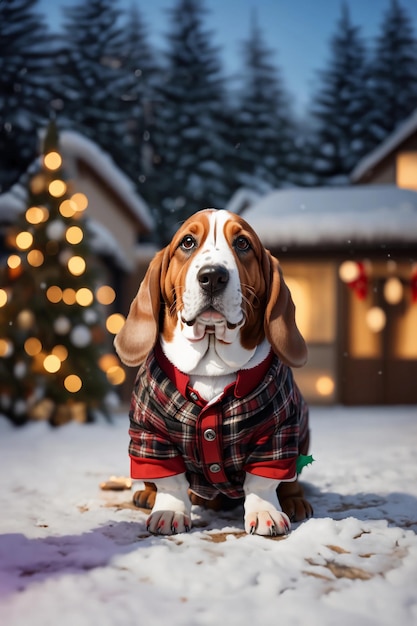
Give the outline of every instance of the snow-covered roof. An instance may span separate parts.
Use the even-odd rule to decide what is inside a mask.
[[[234,193],[224,208],[229,211],[240,215],[243,211],[257,202],[261,196],[260,194],[250,189],[246,188],[240,188]]]
[[[350,244],[413,243],[417,244],[417,192],[398,188],[393,185],[366,185],[340,188],[307,188],[275,191],[263,197],[243,213],[243,217],[251,224],[267,247],[292,245],[305,246],[325,244],[346,245]]]
[[[113,189],[118,194],[134,215],[147,229],[151,230],[154,226],[154,220],[146,204],[140,197],[136,191],[132,182],[115,164],[110,157],[94,142],[82,135],[74,131],[65,130],[60,132],[59,141],[61,149],[67,156],[71,155],[84,160],[99,177],[111,183]]]
[[[374,167],[393,151],[405,140],[413,133],[417,131],[417,108],[402,124],[401,124],[376,148],[362,159],[359,162],[353,170],[350,177],[353,182],[357,182],[366,172]]]
[[[13,223],[21,213],[27,201],[27,192],[23,186],[19,184],[16,184],[8,191],[0,195],[0,223],[7,224]]]

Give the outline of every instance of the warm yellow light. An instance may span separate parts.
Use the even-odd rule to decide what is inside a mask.
[[[398,304],[402,300],[403,296],[403,286],[400,280],[396,277],[390,277],[385,283],[383,291],[385,300],[391,305]]]
[[[24,330],[30,329],[33,325],[35,321],[35,318],[33,312],[29,310],[25,309],[20,312],[17,317],[17,323],[20,329],[26,329]]]
[[[323,375],[318,378],[315,385],[317,391],[320,395],[324,396],[328,396],[332,394],[334,390],[335,385],[333,380],[330,376]]]
[[[104,286],[99,287],[96,292],[96,296],[97,300],[100,304],[107,305],[111,304],[115,299],[116,295],[114,289],[106,285],[102,285]]]
[[[84,236],[83,232],[81,228],[77,226],[72,226],[67,229],[65,236],[67,241],[72,244],[77,244],[81,242]]]
[[[106,373],[107,378],[111,384],[116,385],[122,384],[125,380],[126,379],[126,375],[122,367],[118,366],[113,366],[108,369]]]
[[[51,196],[58,198],[62,196],[66,193],[67,187],[66,183],[60,179],[56,179],[56,180],[51,181],[48,187],[48,190]]]
[[[59,207],[59,211],[63,217],[70,218],[74,216],[77,211],[78,210],[77,205],[74,201],[66,199],[62,202],[61,203]]]
[[[24,344],[24,348],[26,352],[29,356],[34,356],[40,353],[42,349],[42,345],[39,339],[38,339],[34,337],[31,337],[26,340]]]
[[[25,214],[26,220],[31,224],[35,225],[43,222],[47,220],[49,216],[49,210],[44,207],[33,206],[33,207],[28,208]]]
[[[64,381],[64,385],[68,392],[75,393],[77,392],[81,389],[82,385],[82,380],[76,375],[70,375],[66,377]]]
[[[358,279],[360,273],[360,269],[357,263],[353,261],[345,261],[340,265],[339,270],[339,276],[342,281],[346,283],[350,283]]]
[[[13,351],[12,343],[7,339],[0,338],[0,357],[7,357],[11,355]]]
[[[371,331],[376,333],[381,331],[385,327],[386,321],[386,315],[384,311],[379,307],[375,306],[368,310],[366,317],[366,322]]]
[[[19,249],[24,250],[26,250],[31,247],[31,246],[33,242],[33,236],[30,232],[24,231],[19,233],[16,237],[16,245]]]
[[[121,329],[124,326],[125,320],[124,316],[120,314],[116,313],[109,316],[106,321],[106,327],[109,332],[113,334],[117,334]]]
[[[66,360],[68,356],[68,352],[67,348],[63,345],[57,345],[52,349],[51,354],[57,356],[61,363],[62,362]]]
[[[17,255],[11,255],[8,257],[7,264],[10,269],[14,269],[18,268],[21,264],[21,258]]]
[[[44,260],[44,256],[42,252],[40,250],[34,249],[36,250],[31,250],[27,255],[27,260],[29,264],[33,267],[39,267],[43,264]]]
[[[69,258],[67,263],[68,271],[75,276],[80,276],[85,272],[86,266],[86,262],[82,257],[78,256],[73,256]]]
[[[48,300],[53,303],[57,303],[61,301],[63,296],[63,293],[61,288],[57,286],[51,286],[46,290],[46,295]]]
[[[66,288],[63,292],[62,298],[65,304],[70,305],[71,305],[75,304],[76,300],[76,293],[74,289],[70,288]]]
[[[71,196],[71,200],[76,203],[77,207],[77,211],[83,212],[87,207],[88,205],[88,199],[86,195],[82,193],[78,192],[79,193],[76,193]]]
[[[119,366],[119,361],[117,357],[113,354],[109,353],[102,356],[100,358],[98,362],[99,367],[105,372],[106,372],[112,367]]]
[[[51,152],[45,155],[43,160],[46,168],[53,171],[59,169],[59,168],[62,164],[62,159],[60,154],[54,151]]]
[[[61,366],[61,362],[57,355],[53,355],[55,354],[50,354],[44,359],[43,364],[45,370],[50,373],[55,373],[59,370]]]
[[[94,298],[93,294],[91,290],[87,288],[80,288],[76,293],[76,301],[79,305],[84,306],[88,306],[93,303]]]
[[[7,293],[4,289],[0,289],[0,307],[3,307],[7,303],[8,297]]]
[[[43,173],[39,173],[32,178],[30,182],[30,188],[34,195],[41,193],[45,188],[46,178],[44,174]]]

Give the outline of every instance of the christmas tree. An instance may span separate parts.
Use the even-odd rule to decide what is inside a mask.
[[[124,320],[118,313],[108,314],[107,307],[115,300],[115,291],[99,279],[104,274],[99,259],[93,251],[86,213],[88,200],[85,195],[74,190],[65,175],[63,160],[59,150],[57,128],[51,122],[45,137],[42,155],[28,183],[28,207],[10,232],[6,242],[10,251],[1,270],[0,293],[0,411],[18,425],[30,419],[47,419],[55,425],[74,419],[84,421],[91,419],[97,411],[108,416],[109,407],[116,401],[115,386],[124,382],[125,373],[112,349],[112,334],[117,333]]]

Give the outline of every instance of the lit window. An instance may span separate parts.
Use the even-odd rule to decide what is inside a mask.
[[[396,183],[398,187],[417,190],[417,152],[405,152],[397,155],[396,172]]]

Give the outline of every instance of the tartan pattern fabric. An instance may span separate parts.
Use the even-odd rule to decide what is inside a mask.
[[[244,496],[243,485],[246,471],[264,476],[290,480],[295,477],[295,462],[303,442],[308,435],[308,409],[293,379],[291,370],[274,355],[266,375],[245,397],[237,398],[234,393],[234,384],[227,387],[221,397],[211,403],[203,405],[183,396],[163,370],[152,351],[140,368],[135,382],[130,411],[130,440],[129,453],[136,469],[143,467],[143,474],[132,477],[148,480],[162,476],[161,469],[165,464],[172,469],[164,475],[185,472],[192,490],[203,498],[211,499],[220,491],[233,499]],[[204,437],[208,427],[215,432],[215,441],[209,444]],[[215,474],[211,471],[213,460],[218,462]],[[152,469],[159,465],[159,473],[152,475]]]

